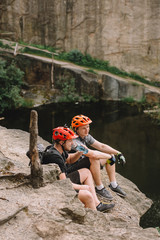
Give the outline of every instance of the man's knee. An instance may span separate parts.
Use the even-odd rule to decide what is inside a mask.
[[[84,168],[83,170],[86,175],[89,176],[91,173],[89,169],[88,168]]]
[[[99,167],[100,165],[100,160],[92,158],[89,158],[91,166],[94,166]]]
[[[92,176],[90,170],[87,168],[83,168],[78,170],[80,174],[80,176],[84,176],[82,177],[87,178],[91,176]]]
[[[79,193],[78,198],[83,202],[88,202],[88,203],[93,201],[93,197],[90,191],[86,190],[80,190]]]

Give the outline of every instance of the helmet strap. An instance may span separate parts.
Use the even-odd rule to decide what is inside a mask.
[[[62,141],[64,142],[61,144],[60,144],[62,148],[63,151],[65,151],[64,146],[62,145],[64,145],[66,141]]]
[[[55,142],[56,144],[61,146],[62,150],[65,151],[63,144],[65,143],[65,141],[59,140],[55,140]],[[64,143],[59,143],[62,142]]]
[[[64,153],[65,150],[63,144],[61,146],[63,150]]]
[[[74,128],[74,131],[77,135],[77,131],[78,127],[76,128]]]

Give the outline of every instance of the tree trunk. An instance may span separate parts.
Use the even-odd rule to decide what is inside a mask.
[[[30,144],[29,148],[31,163],[31,183],[34,188],[38,188],[42,186],[43,186],[43,169],[40,163],[39,155],[38,152],[37,147],[38,129],[38,115],[36,111],[34,110],[31,111],[30,120],[30,124],[29,128],[30,136]]]

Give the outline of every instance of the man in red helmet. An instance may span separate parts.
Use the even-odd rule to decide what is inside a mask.
[[[105,164],[106,171],[107,171],[110,182],[109,186],[112,191],[116,192],[119,196],[124,197],[126,196],[126,194],[117,183],[116,181],[115,172],[115,159],[114,155],[117,155],[118,159],[120,163],[125,164],[125,159],[121,152],[107,145],[100,142],[95,139],[89,134],[90,128],[90,124],[92,121],[89,117],[82,115],[78,115],[74,117],[73,118],[71,124],[72,128],[76,133],[79,137],[75,140],[78,144],[82,144],[86,146],[90,146],[108,155],[105,159],[99,158],[95,160],[96,159],[92,156],[94,155],[94,151],[90,151],[86,154],[81,156],[79,160],[74,164],[70,165],[68,165],[68,172],[71,172],[80,168],[84,167],[89,168],[91,172],[96,185],[96,192],[103,197],[107,198],[111,200],[113,198],[109,191],[107,191],[102,183],[100,173],[100,165],[102,168]],[[76,151],[75,147],[74,150]],[[110,159],[109,161],[107,160]]]
[[[64,127],[58,127],[54,129],[53,130],[53,136],[54,144],[49,147],[47,147],[43,155],[42,164],[45,164],[54,163],[58,164],[61,170],[60,179],[70,178],[72,182],[73,186],[74,189],[78,191],[78,197],[85,206],[85,207],[89,208],[103,212],[105,212],[113,208],[114,204],[103,203],[99,201],[96,195],[96,194],[93,181],[92,176],[89,169],[85,168],[80,169],[72,172],[73,173],[67,173],[66,163],[73,163],[73,162],[78,160],[82,154],[82,152],[78,151],[77,152],[72,154],[68,154],[67,151],[70,151],[73,143],[73,139],[77,138],[77,136],[71,129]]]

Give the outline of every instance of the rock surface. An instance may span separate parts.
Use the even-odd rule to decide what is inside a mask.
[[[0,5],[0,38],[5,38],[17,41],[21,40],[25,42],[34,43],[44,45],[50,45],[66,51],[73,49],[78,49],[84,53],[88,53],[95,57],[107,60],[112,64],[129,72],[135,71],[140,75],[145,76],[152,80],[160,81],[160,63],[159,59],[160,43],[160,27],[159,29],[160,17],[159,13],[160,9],[159,0],[123,0],[119,1],[101,0],[45,0],[41,1],[37,0],[9,0],[7,1],[1,0]]]
[[[141,215],[145,213],[152,203],[132,182],[117,174],[117,178],[119,183],[127,193],[127,198],[123,199],[112,193],[114,197],[114,201],[116,205],[113,210],[105,214],[84,208],[82,204],[78,199],[76,193],[72,188],[70,180],[56,180],[58,175],[58,168],[54,165],[43,166],[45,183],[45,186],[39,189],[32,189],[30,185],[24,184],[18,185],[22,182],[22,178],[13,181],[8,178],[2,178],[2,175],[14,173],[30,174],[30,168],[28,165],[28,159],[25,154],[29,146],[29,133],[20,130],[8,129],[0,126],[0,180],[1,184],[0,189],[0,196],[1,216],[0,221],[5,218],[14,214],[19,209],[23,208],[14,218],[1,225],[0,232],[1,240],[10,240],[15,239],[19,240],[26,239],[41,240],[43,239],[48,240],[52,239],[59,240],[83,240],[87,239],[96,240],[102,240],[106,239],[111,240],[147,240],[151,239],[158,240],[160,237],[156,229],[152,228],[142,229],[139,225],[139,219]],[[103,183],[107,186],[108,179],[106,174],[102,169],[102,175]],[[40,138],[39,141],[47,147],[47,142]]]

